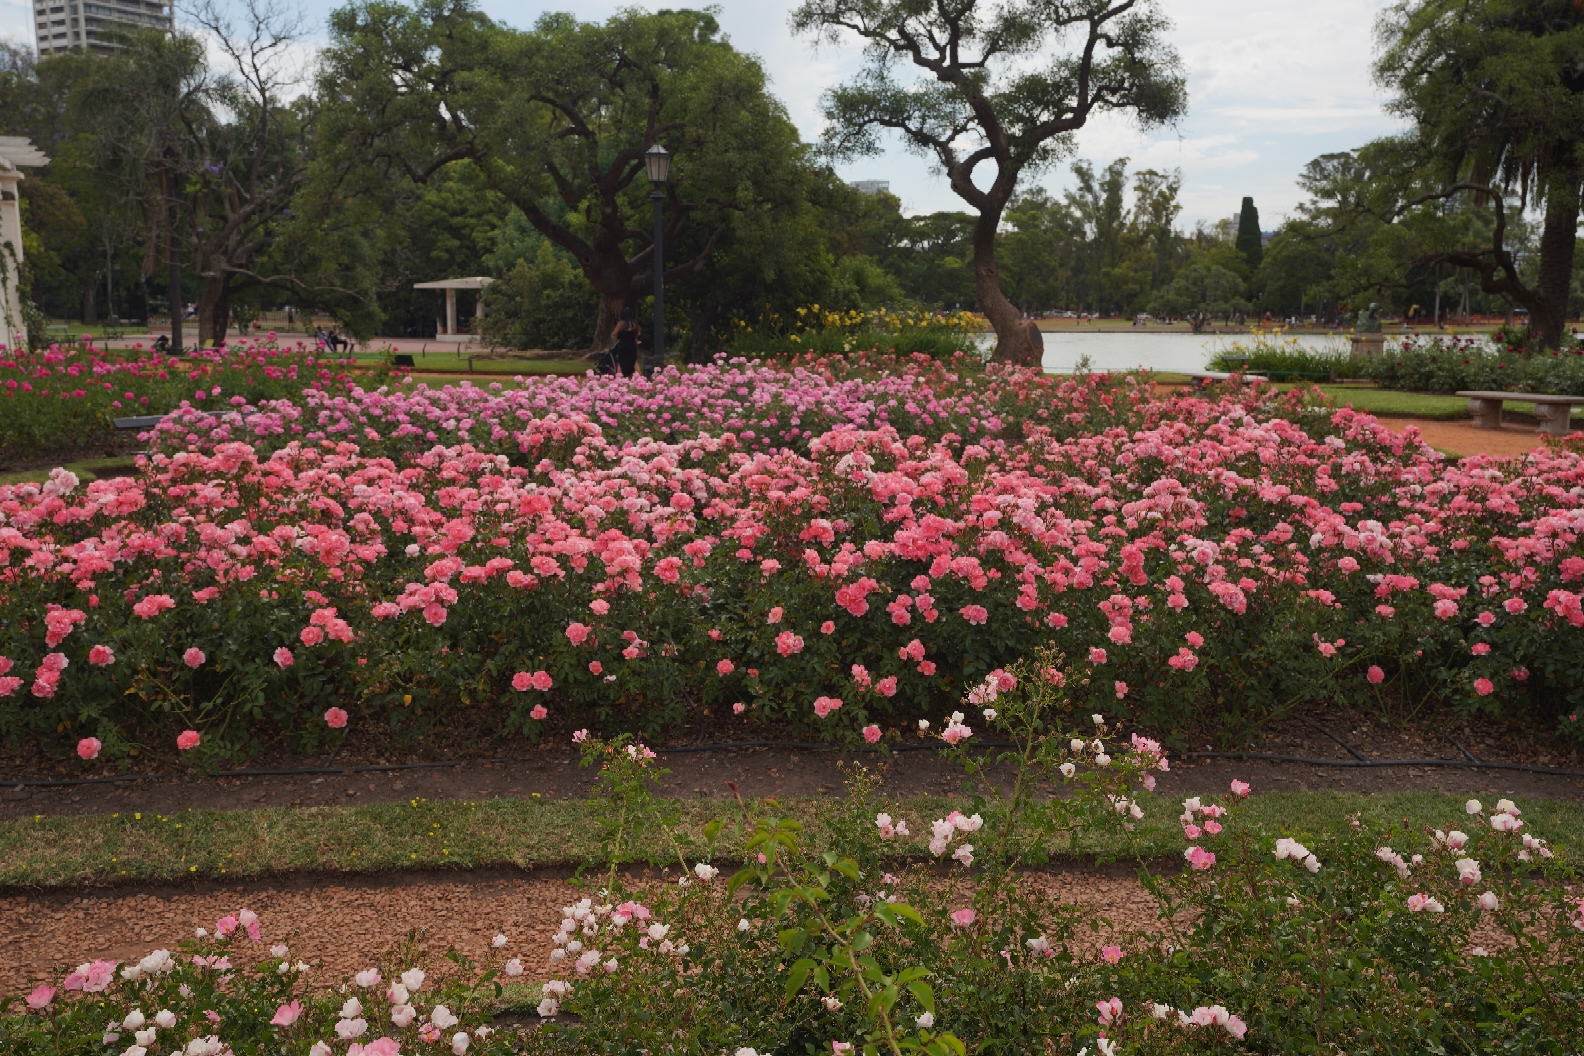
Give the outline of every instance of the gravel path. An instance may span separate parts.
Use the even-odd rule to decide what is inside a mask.
[[[562,918],[561,908],[585,895],[565,877],[481,871],[469,874],[395,874],[351,880],[302,877],[235,885],[205,883],[153,886],[123,893],[17,895],[0,898],[0,944],[8,953],[0,962],[0,994],[20,994],[41,982],[59,982],[58,969],[96,958],[134,960],[157,948],[173,949],[198,926],[212,927],[218,917],[248,907],[260,915],[264,946],[285,941],[295,956],[315,965],[314,982],[326,986],[338,985],[354,972],[373,965],[412,929],[425,929],[426,960],[432,963],[451,947],[480,960],[488,957],[490,938],[500,931],[511,940],[501,953],[522,958],[528,980],[548,978],[548,937]],[[1080,904],[1122,930],[1147,927],[1154,921],[1154,903],[1132,876],[1119,871],[1070,870],[1037,874],[1031,882],[1055,900]]]

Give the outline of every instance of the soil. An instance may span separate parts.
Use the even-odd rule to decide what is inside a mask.
[[[521,957],[527,981],[549,979],[548,938],[562,917],[561,908],[589,894],[566,874],[546,871],[528,874],[481,870],[465,874],[407,873],[353,879],[300,876],[241,884],[182,883],[84,895],[72,891],[0,897],[0,943],[8,952],[0,964],[0,995],[22,993],[43,982],[60,979],[60,970],[92,959],[133,960],[159,948],[174,949],[197,928],[246,906],[259,914],[264,946],[284,941],[292,955],[315,966],[311,982],[319,986],[336,986],[358,970],[388,962],[383,956],[411,930],[423,930],[424,964],[433,965],[447,949],[456,949],[478,962],[491,960],[490,938],[500,932],[509,940],[494,958]],[[1156,919],[1154,903],[1129,870],[1072,868],[1036,873],[1030,882],[1055,901],[1078,904],[1119,931],[1152,928]],[[1082,933],[1096,953],[1110,932]],[[328,913],[334,926],[322,926]]]
[[[1494,724],[1405,721],[1388,726],[1375,714],[1332,709],[1273,723],[1250,751],[1342,761],[1354,758],[1328,731],[1368,759],[1466,759],[1454,741],[1478,759],[1581,771],[1569,776],[1486,769],[1428,767],[1346,768],[1276,761],[1200,758],[1174,753],[1171,773],[1160,775],[1158,791],[1169,796],[1220,792],[1235,776],[1267,791],[1335,790],[1357,792],[1424,790],[1584,801],[1584,752]],[[535,746],[524,742],[451,765],[401,770],[207,778],[157,770],[125,783],[34,787],[4,784],[6,780],[68,777],[76,771],[7,759],[0,778],[0,818],[136,811],[170,814],[187,809],[218,809],[396,802],[419,796],[433,800],[544,797],[562,799],[586,796],[593,778],[563,737]],[[660,762],[672,772],[663,785],[667,794],[680,797],[728,797],[734,781],[746,797],[807,797],[836,792],[842,785],[841,763],[857,759],[883,768],[888,793],[895,795],[948,794],[960,789],[960,770],[943,763],[934,751],[905,751],[889,756],[831,750],[751,747],[685,751],[659,748]],[[754,730],[709,730],[712,741],[747,741],[763,734]],[[349,750],[335,765],[378,765],[376,754]],[[325,760],[279,759],[265,761],[272,766],[317,766]]]

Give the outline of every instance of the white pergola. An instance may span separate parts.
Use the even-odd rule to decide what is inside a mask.
[[[429,289],[444,290],[446,310],[444,336],[457,336],[456,290],[481,290],[495,281],[489,276],[475,276],[418,283],[414,284],[414,289]],[[483,300],[480,296],[475,313],[475,318],[481,320],[484,315]]]
[[[4,281],[0,285],[0,338],[7,348],[27,347],[27,335],[21,311],[22,304],[19,277],[23,256],[23,246],[18,185],[23,176],[20,167],[43,167],[51,160],[25,137],[0,136],[0,253],[4,254],[3,270]]]

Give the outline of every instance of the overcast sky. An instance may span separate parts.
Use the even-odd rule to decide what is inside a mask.
[[[1141,135],[1122,121],[1101,120],[1080,132],[1078,154],[1100,166],[1125,155],[1134,167],[1181,168],[1183,175],[1183,227],[1234,214],[1243,195],[1253,195],[1268,231],[1302,199],[1294,178],[1306,162],[1319,154],[1351,148],[1395,128],[1369,75],[1374,17],[1386,0],[1163,0],[1162,7],[1175,24],[1171,37],[1188,70],[1189,112],[1178,127]],[[806,138],[814,140],[821,131],[820,93],[858,69],[860,54],[856,43],[818,45],[789,33],[786,16],[796,0],[718,0],[723,28],[735,45],[762,58],[773,88]],[[888,180],[909,213],[961,208],[962,204],[923,158],[893,148],[884,156],[841,167],[844,178]],[[568,9],[569,4],[528,0],[482,0],[484,11],[502,22],[526,28],[543,11]],[[31,43],[31,1],[0,0],[0,36]],[[571,7],[581,19],[601,19],[627,4],[601,0],[581,0]],[[298,0],[322,41],[324,16],[336,4],[331,0]],[[1059,191],[1071,177],[1063,165],[1041,177],[1046,186]],[[686,0],[661,1],[640,7],[682,6]]]

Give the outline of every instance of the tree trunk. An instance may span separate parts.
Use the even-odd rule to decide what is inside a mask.
[[[628,293],[624,288],[622,292],[616,293],[599,290],[599,303],[597,313],[596,328],[591,350],[596,353],[603,352],[613,344],[615,328],[620,318],[621,309],[628,303]]]
[[[98,277],[96,277],[83,288],[82,305],[82,313],[84,325],[91,325],[98,322],[97,298],[97,291]]]
[[[198,330],[200,343],[206,341],[218,347],[225,339],[230,322],[230,292],[228,280],[205,279],[201,288],[198,310]]]
[[[1540,257],[1534,299],[1529,306],[1531,330],[1544,350],[1557,349],[1566,330],[1567,303],[1571,287],[1580,205],[1580,190],[1577,174],[1570,174],[1550,181],[1547,187],[1547,207],[1540,243]]]
[[[995,362],[1041,367],[1042,355],[1030,340],[1022,314],[1000,290],[995,255],[995,240],[1001,214],[1001,209],[984,209],[976,222],[973,243],[973,261],[977,303],[998,336],[993,358]]]

